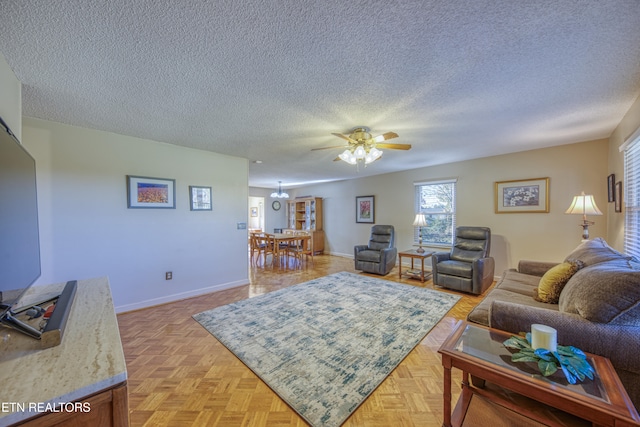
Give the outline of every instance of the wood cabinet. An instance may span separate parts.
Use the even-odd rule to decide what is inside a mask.
[[[302,230],[309,231],[312,235],[313,252],[317,254],[324,252],[324,238],[322,208],[322,198],[316,197],[305,197],[287,201],[287,228],[295,230]]]
[[[58,426],[110,426],[125,427],[129,425],[126,365],[108,279],[102,278],[78,280],[75,298],[72,303],[64,334],[59,345],[44,349],[41,342],[6,328],[0,328],[0,338],[4,344],[0,350],[0,381],[8,386],[0,388],[0,402],[13,402],[7,411],[0,411],[0,426],[26,425],[31,427]],[[62,291],[65,284],[31,287],[31,293],[45,295]]]

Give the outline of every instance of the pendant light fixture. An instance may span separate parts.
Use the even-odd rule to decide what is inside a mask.
[[[278,191],[276,192],[274,191],[271,195],[270,197],[275,198],[289,198],[289,194],[285,192],[282,191],[281,185],[281,181],[279,181]]]

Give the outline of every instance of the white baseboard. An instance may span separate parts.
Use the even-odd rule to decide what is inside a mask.
[[[336,256],[353,259],[354,257],[354,255],[352,254],[346,254],[335,252],[329,252],[329,255]]]
[[[229,282],[195,290],[174,294],[130,304],[115,307],[115,313],[121,313],[141,309],[181,300],[218,291],[232,288],[248,284],[248,280],[243,280],[241,281]]]

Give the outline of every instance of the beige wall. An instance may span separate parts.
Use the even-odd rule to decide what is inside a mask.
[[[371,225],[355,223],[355,196],[375,195],[376,224],[392,224],[396,228],[397,246],[400,250],[412,248],[414,208],[414,182],[457,177],[457,225],[478,225],[491,227],[493,237],[492,254],[496,260],[496,275],[501,275],[504,269],[517,266],[519,259],[562,260],[567,253],[580,243],[582,230],[579,226],[582,217],[564,214],[574,196],[583,191],[593,194],[599,206],[606,210],[606,188],[608,140],[594,141],[491,157],[333,183],[315,185],[297,189],[296,194],[323,197],[324,221],[328,252],[353,257],[353,245],[367,242]],[[495,214],[494,209],[494,182],[499,181],[550,177],[550,213]],[[606,215],[592,218],[597,223],[590,228],[592,237],[607,237]]]
[[[621,122],[610,137],[608,171],[609,174],[615,174],[616,181],[622,181],[624,186],[624,155],[619,149],[622,144],[633,134],[637,131],[640,126],[640,99],[639,97],[629,110]],[[622,205],[622,213],[615,213],[614,204],[610,203],[607,208],[609,214],[607,228],[608,241],[612,246],[621,251],[624,251],[624,202]]]

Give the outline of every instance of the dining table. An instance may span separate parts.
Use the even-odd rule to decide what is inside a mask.
[[[301,241],[303,247],[307,247],[312,237],[310,233],[266,233],[265,236],[273,239],[274,248],[273,259],[279,264],[281,255],[281,249],[286,248],[286,246],[295,241]]]

